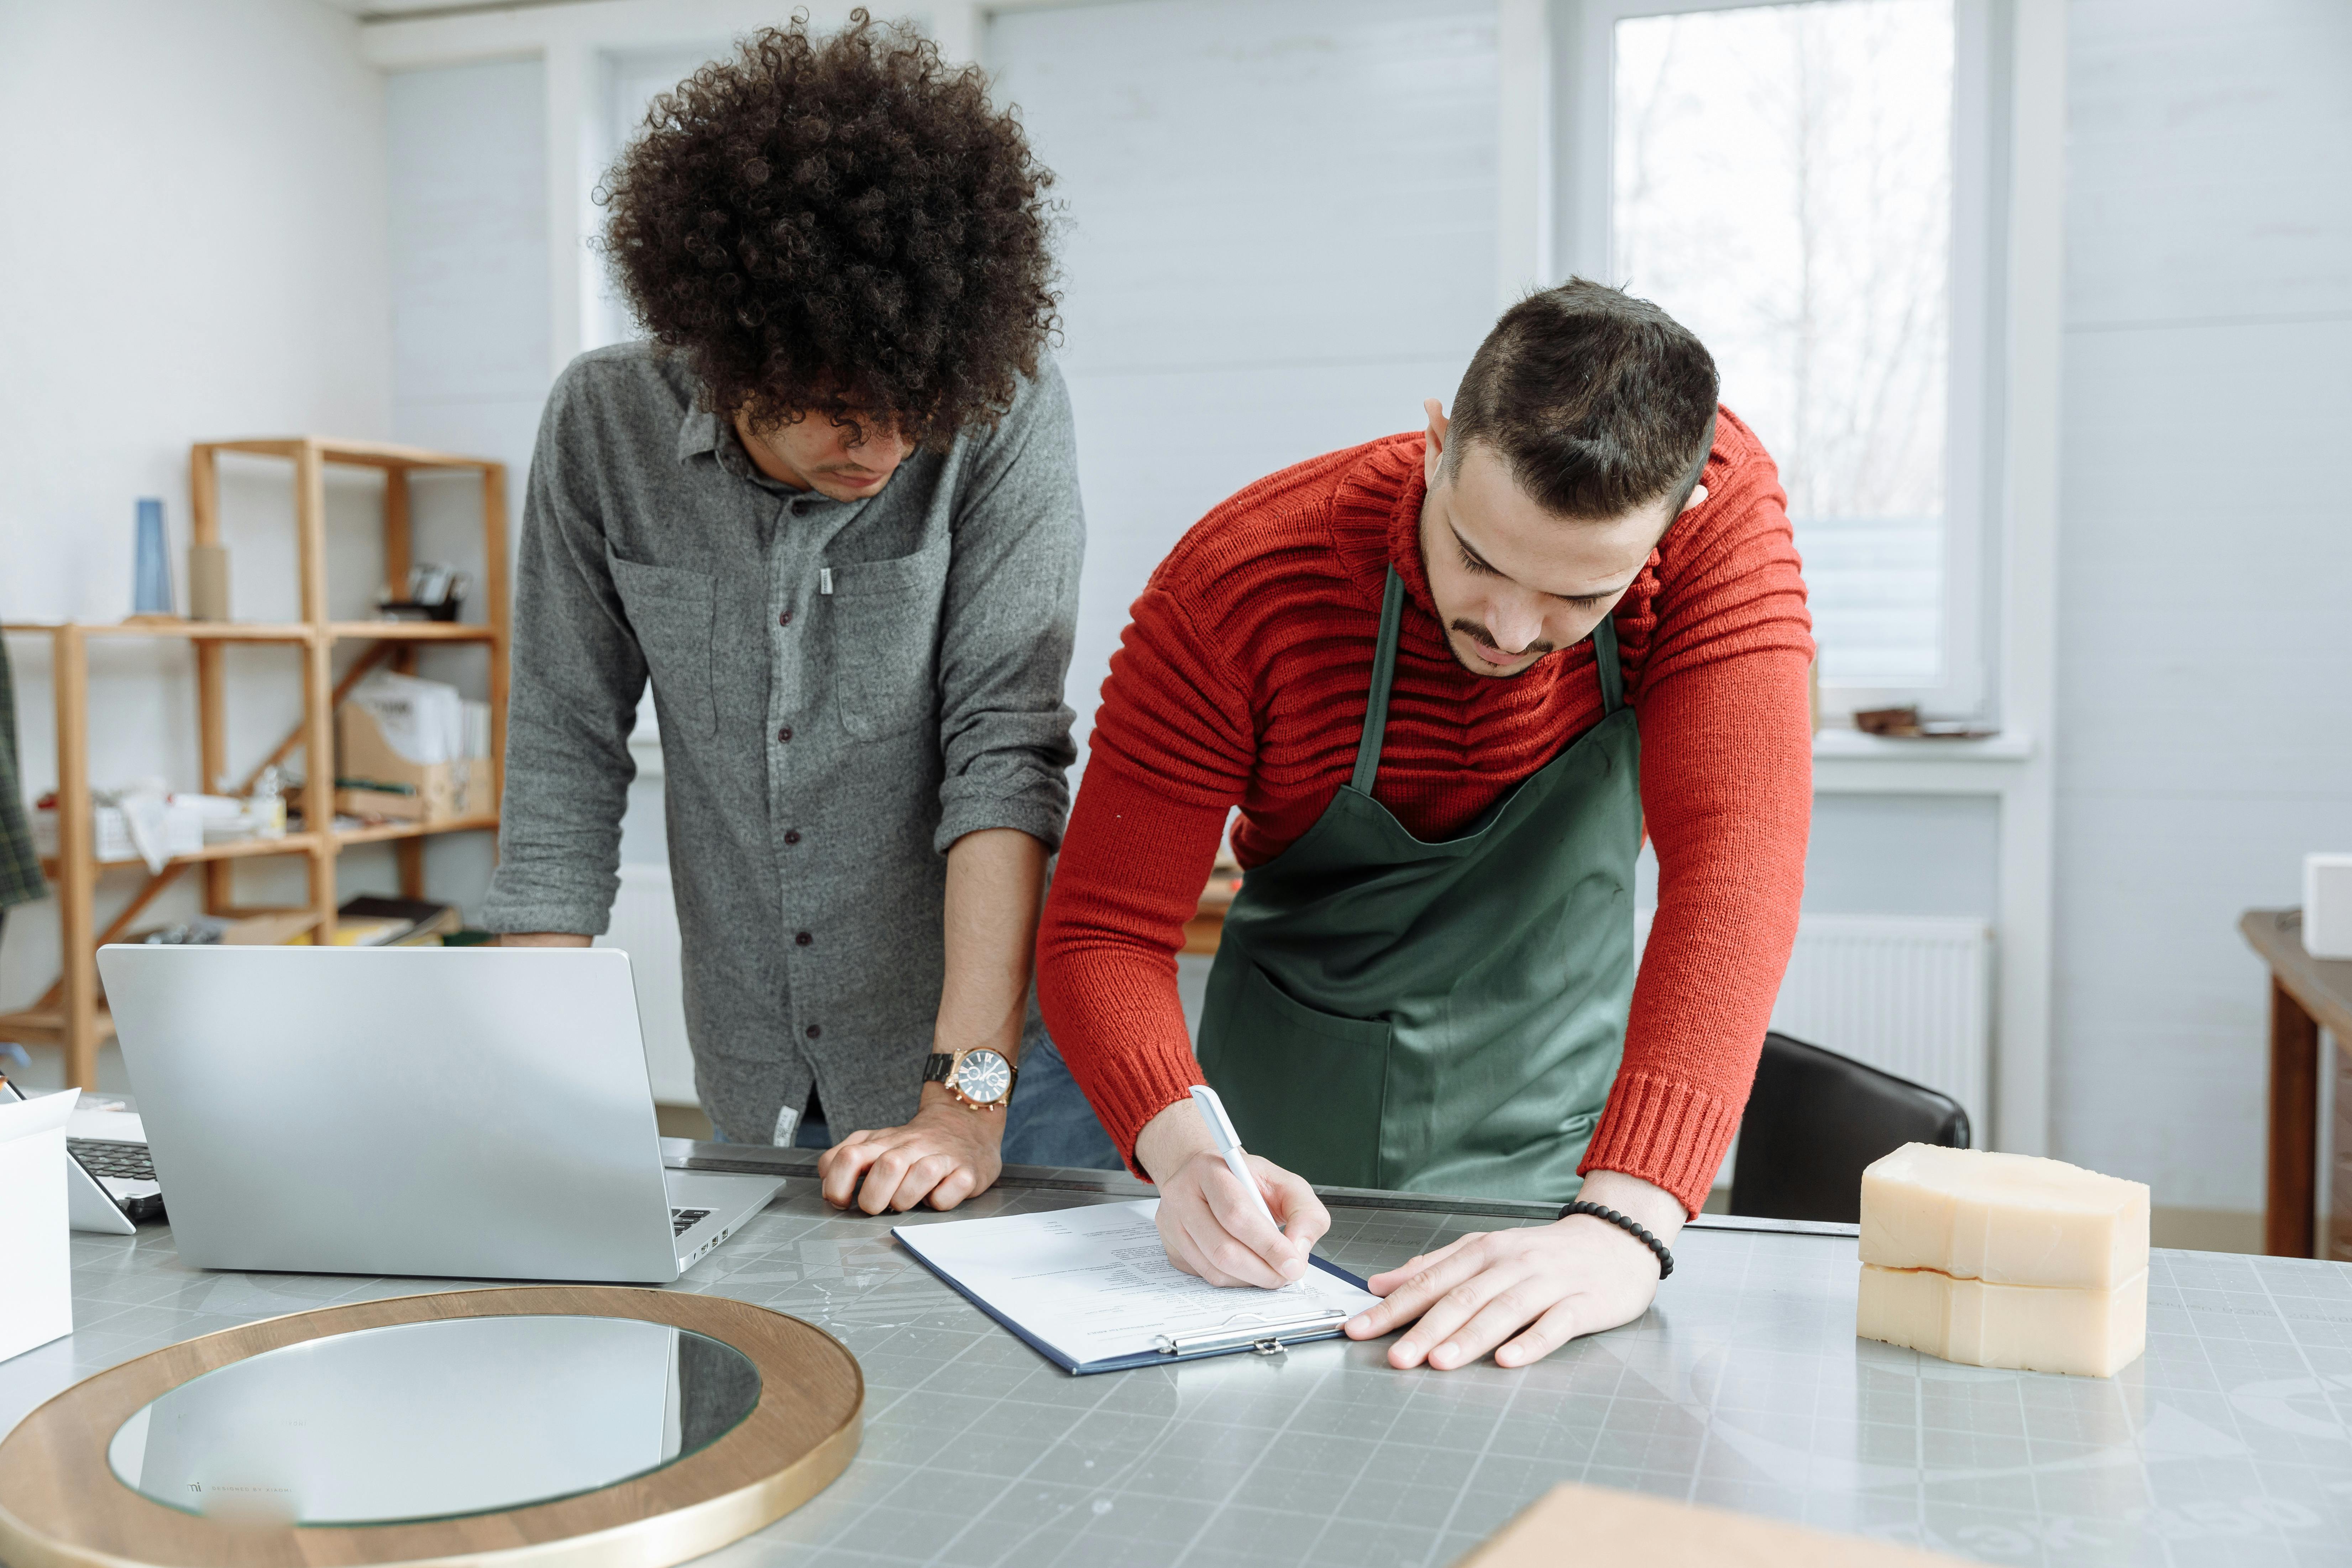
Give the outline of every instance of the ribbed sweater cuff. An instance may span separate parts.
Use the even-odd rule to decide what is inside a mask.
[[[1206,1081],[1191,1051],[1159,1047],[1109,1053],[1082,1082],[1100,1120],[1133,1175],[1148,1182],[1153,1179],[1136,1159],[1135,1143],[1146,1123],[1170,1106],[1186,1101],[1192,1085]]]
[[[1692,1215],[1699,1212],[1738,1124],[1740,1107],[1680,1082],[1621,1072],[1580,1169],[1580,1175],[1608,1169],[1641,1178],[1674,1194]]]

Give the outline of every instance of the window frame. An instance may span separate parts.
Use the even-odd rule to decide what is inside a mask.
[[[637,130],[658,88],[640,99],[630,89],[647,81],[677,81],[703,64],[731,55],[736,45],[722,34],[707,38],[594,49],[589,61],[593,79],[582,131],[584,178],[588,179],[586,236],[601,235],[606,215],[593,195]],[[582,352],[631,341],[638,330],[627,303],[611,277],[603,253],[584,245],[581,258]]]
[[[1880,685],[1822,679],[1821,706],[1823,727],[1848,727],[1856,710],[1916,704],[1927,716],[1998,723],[1998,546],[2003,495],[2000,400],[2007,242],[2010,0],[1953,0],[1954,59],[1945,499],[1940,679],[1933,685]],[[1556,125],[1555,167],[1559,171],[1557,248],[1566,272],[1611,280],[1613,263],[1614,27],[1619,20],[1693,12],[1759,8],[1792,0],[1554,0],[1555,79],[1566,89]]]

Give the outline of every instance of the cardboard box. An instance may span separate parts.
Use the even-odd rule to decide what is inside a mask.
[[[73,1332],[67,1185],[66,1124],[80,1096],[71,1090],[0,1104],[0,1362]]]
[[[488,808],[487,802],[476,802],[478,772],[488,772],[471,758],[427,764],[409,762],[390,744],[373,713],[360,704],[347,703],[337,710],[338,749],[335,806],[341,814],[408,822],[435,823],[474,815]]]

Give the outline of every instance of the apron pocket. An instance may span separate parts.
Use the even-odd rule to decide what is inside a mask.
[[[1293,999],[1245,958],[1237,994],[1202,1042],[1204,1066],[1248,1150],[1320,1185],[1376,1187],[1391,1026],[1383,1021],[1350,1018],[1318,1012]]]

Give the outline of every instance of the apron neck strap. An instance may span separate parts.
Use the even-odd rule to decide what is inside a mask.
[[[1405,586],[1392,565],[1387,574],[1378,639],[1365,718],[1350,784],[1356,791],[1369,795],[1372,791],[1383,742],[1400,633]]]
[[[1400,576],[1392,566],[1387,575],[1367,708],[1350,784],[1358,793],[1371,794],[1383,743],[1400,635],[1404,587]],[[1624,708],[1622,672],[1612,613],[1602,617],[1591,633],[1605,717]]]
[[[1612,715],[1623,707],[1623,682],[1620,652],[1613,624],[1613,608],[1595,626],[1591,635],[1595,654],[1596,665],[1604,707],[1604,717]]]

